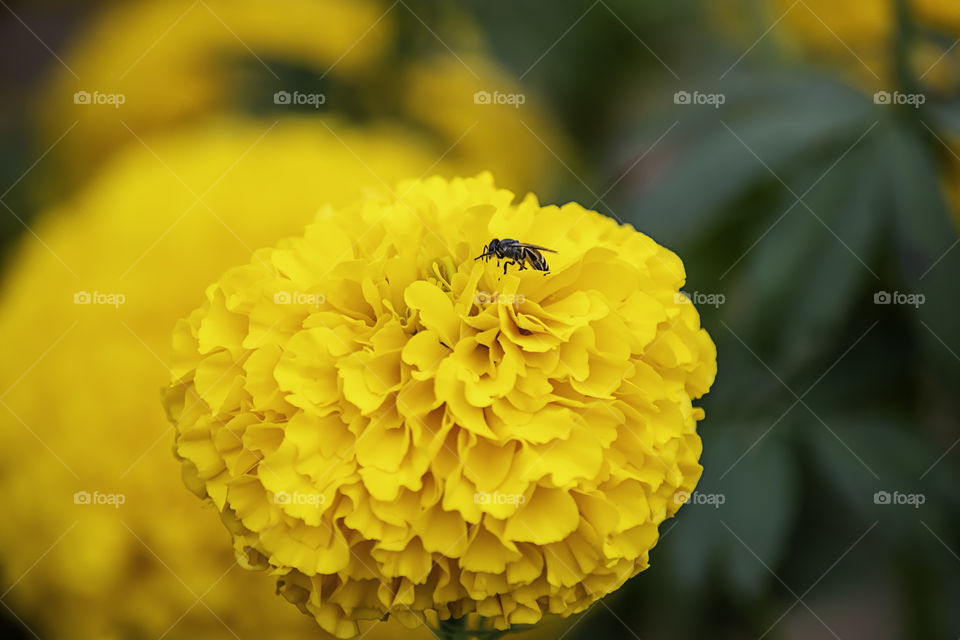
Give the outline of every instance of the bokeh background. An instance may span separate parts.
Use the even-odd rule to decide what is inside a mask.
[[[579,617],[546,623],[526,638],[957,638],[960,632],[960,239],[960,5],[954,0],[735,0],[435,3],[415,0],[152,0],[85,2],[0,0],[0,257],[2,261],[0,399],[0,507],[0,632],[12,638],[324,638],[310,620],[272,593],[270,579],[236,567],[224,527],[182,487],[159,402],[171,325],[199,302],[203,286],[255,249],[297,231],[323,203],[342,204],[367,192],[389,194],[399,179],[493,171],[500,185],[553,204],[575,200],[638,228],[682,255],[688,271],[687,290],[718,346],[720,374],[705,402],[703,477],[688,506],[663,527],[648,570]],[[367,638],[432,637],[383,623]]]

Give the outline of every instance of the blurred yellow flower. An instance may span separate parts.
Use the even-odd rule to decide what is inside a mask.
[[[942,158],[942,182],[947,202],[953,215],[954,224],[960,228],[960,138],[953,136],[947,139],[947,149]]]
[[[458,141],[449,151],[463,173],[474,174],[484,170],[492,171],[507,189],[520,190],[526,185],[546,185],[558,163],[552,154],[570,158],[563,140],[547,113],[538,102],[535,96],[525,91],[515,80],[480,56],[443,56],[437,55],[414,63],[404,74],[404,112],[414,121],[423,123],[443,141]]]
[[[267,4],[253,0],[207,0],[201,3],[145,0],[107,5],[63,57],[68,68],[57,68],[55,77],[39,100],[43,129],[51,141],[62,137],[51,152],[51,161],[61,164],[65,181],[86,176],[101,158],[141,136],[189,123],[213,113],[289,113],[300,93],[299,108],[321,117],[332,113],[356,119],[359,109],[376,120],[402,116],[408,124],[431,135],[440,154],[447,150],[470,173],[492,168],[508,186],[544,186],[558,165],[550,150],[566,153],[558,128],[531,92],[523,93],[523,108],[475,103],[475,91],[517,94],[516,81],[483,53],[481,39],[468,18],[452,8],[455,19],[437,36],[421,26],[431,42],[437,37],[455,44],[457,52],[412,51],[399,56],[395,21],[411,7],[370,0],[280,0]]]
[[[716,11],[725,28],[748,43],[772,26],[771,37],[799,55],[825,63],[842,70],[851,79],[874,88],[889,88],[890,83],[895,81],[893,68],[894,42],[898,30],[896,3],[892,0],[752,0],[743,0],[737,5],[717,5]],[[929,33],[921,33],[910,59],[915,74],[922,77],[925,85],[943,91],[957,89],[955,70],[960,59],[940,43],[929,39]],[[954,0],[907,0],[913,18],[925,32],[939,32],[954,37],[960,34],[960,4]],[[751,10],[758,12],[755,33],[745,33],[743,15]]]
[[[960,33],[960,4],[952,0],[910,0],[910,4],[920,20],[926,24],[937,27],[947,32]]]
[[[894,4],[888,0],[847,1],[827,0],[806,0],[802,3],[774,0],[772,10],[777,17],[784,15],[783,23],[785,30],[800,39],[805,50],[815,55],[829,55],[833,57],[844,53],[850,57],[850,63],[855,65],[856,61],[850,53],[858,55],[874,63],[886,62],[882,57],[888,51],[894,17]]]
[[[643,234],[575,204],[541,207],[532,193],[518,203],[487,174],[469,179],[411,181],[400,185],[398,198],[365,198],[346,208],[327,207],[304,234],[257,252],[249,264],[231,269],[206,290],[205,301],[175,329],[171,386],[166,395],[187,485],[219,510],[243,565],[277,573],[279,591],[339,638],[354,637],[362,624],[391,614],[407,624],[479,613],[501,628],[538,621],[547,612],[565,616],[583,610],[645,568],[661,522],[674,514],[700,477],[701,442],[695,428],[704,413],[691,402],[708,391],[716,372],[716,350],[688,299],[678,292],[685,278],[681,259]],[[549,273],[473,260],[492,237],[514,237],[551,248]]]
[[[244,66],[262,70],[268,80],[277,80],[276,59],[339,76],[361,74],[382,56],[393,36],[392,19],[384,15],[380,3],[370,0],[279,0],[269,5],[253,0],[207,0],[200,2],[157,0],[143,0],[133,3],[108,3],[63,57],[69,69],[60,67],[41,101],[45,127],[57,136],[75,121],[80,125],[60,142],[76,169],[83,169],[93,159],[133,140],[130,129],[140,135],[218,110],[239,110],[245,95],[240,89]],[[261,109],[272,102],[275,89],[259,88]],[[122,105],[93,104],[98,96],[122,96]]]
[[[402,178],[429,170],[437,156],[430,146],[390,128],[372,127],[362,133],[335,124],[293,119],[275,124],[225,119],[171,135],[150,138],[117,156],[97,179],[74,198],[39,217],[10,259],[0,300],[0,334],[6,337],[0,376],[0,441],[6,461],[0,468],[0,484],[8,526],[0,527],[4,601],[42,637],[85,640],[92,638],[198,638],[231,637],[221,621],[244,638],[265,636],[294,640],[318,636],[316,625],[274,594],[268,579],[233,567],[234,559],[215,511],[202,512],[177,477],[177,465],[170,455],[171,429],[157,400],[157,390],[166,384],[169,334],[176,321],[201,301],[203,287],[229,266],[249,258],[249,248],[300,232],[323,203],[344,204]],[[398,632],[386,625],[368,637],[396,637]]]

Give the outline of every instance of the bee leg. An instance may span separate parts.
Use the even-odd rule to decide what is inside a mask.
[[[503,264],[503,270],[504,276],[507,272],[507,267],[512,264],[516,264],[516,261],[508,261]]]

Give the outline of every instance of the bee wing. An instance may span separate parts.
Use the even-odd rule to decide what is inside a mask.
[[[526,243],[519,243],[522,247],[535,249],[548,252],[557,253],[557,251],[552,249],[547,248],[542,246]]]

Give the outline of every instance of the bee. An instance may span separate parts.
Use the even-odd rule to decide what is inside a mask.
[[[533,269],[545,272],[549,271],[549,267],[541,251],[556,253],[556,251],[548,248],[507,238],[500,240],[494,238],[488,244],[481,255],[474,260],[483,259],[487,260],[494,255],[498,260],[503,259],[508,260],[504,264],[504,274],[506,274],[508,265],[519,264],[519,270],[525,270],[527,262]]]

